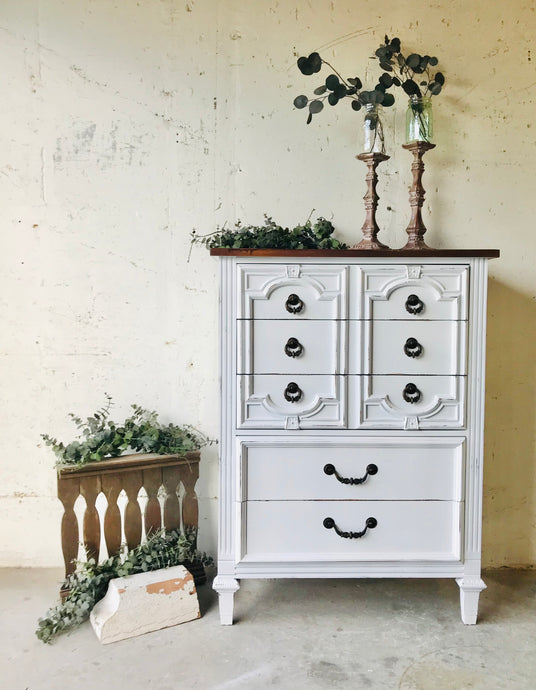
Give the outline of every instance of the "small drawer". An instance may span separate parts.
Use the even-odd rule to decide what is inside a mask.
[[[380,376],[373,375],[359,377],[362,387],[360,425],[367,428],[421,429],[462,428],[465,423],[465,376],[438,376],[404,375]]]
[[[456,561],[460,560],[461,544],[461,508],[464,503],[441,501],[250,501],[242,504],[242,520],[245,520],[246,536],[243,561],[365,561],[423,560]],[[373,518],[377,525],[367,529],[362,537],[346,538],[336,532],[357,534],[365,530],[368,518]]]
[[[346,424],[346,377],[325,375],[242,375],[238,377],[238,415],[237,424],[238,428],[277,428],[281,429],[320,428],[344,428]]]
[[[385,321],[375,320],[371,322],[365,322],[364,331],[364,372],[381,375],[401,374],[406,375],[432,375],[464,375],[466,370],[466,321]]]
[[[415,321],[424,320],[467,320],[467,292],[469,267],[464,265],[431,265],[427,266],[409,265],[407,266],[382,266],[362,268],[363,296],[363,318],[385,320],[410,319]]]
[[[347,317],[348,286],[348,266],[329,266],[290,264],[251,264],[245,265],[239,264],[237,279],[241,288],[238,292],[237,317],[247,319],[288,319],[294,321],[310,319],[343,319]]]
[[[241,494],[242,500],[404,500],[463,500],[462,485],[464,458],[464,438],[423,438],[418,443],[413,439],[385,439],[370,438],[357,441],[353,443],[321,439],[305,442],[289,439],[269,442],[245,441],[241,444]]]
[[[324,321],[312,320],[296,322],[288,320],[238,320],[238,353],[237,374],[340,374],[345,372],[346,337],[347,321]]]

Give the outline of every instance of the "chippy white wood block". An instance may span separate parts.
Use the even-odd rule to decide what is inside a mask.
[[[106,596],[94,606],[90,616],[90,621],[97,636],[103,644],[114,642],[196,619],[200,617],[198,598],[192,575],[183,565],[119,578],[111,579]]]

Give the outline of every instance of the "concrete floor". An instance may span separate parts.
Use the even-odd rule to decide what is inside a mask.
[[[100,645],[89,623],[45,646],[34,635],[36,621],[55,600],[62,571],[46,569],[22,570],[0,569],[0,686],[7,690],[175,690],[195,688],[206,690],[279,688],[283,690],[321,689],[452,690],[478,689],[533,690],[536,686],[536,571],[489,571],[484,576],[489,588],[481,594],[479,624],[465,627],[459,620],[458,588],[454,581],[422,580],[294,580],[244,581],[235,598],[237,623],[231,627],[219,626],[216,595],[208,585],[199,588],[202,619],[107,646]]]

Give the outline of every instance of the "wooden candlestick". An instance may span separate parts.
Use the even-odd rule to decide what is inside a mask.
[[[363,153],[356,156],[357,159],[365,162],[367,166],[366,183],[367,181],[367,192],[363,198],[365,203],[366,215],[365,221],[362,227],[362,231],[364,238],[352,248],[356,249],[388,249],[388,247],[377,240],[377,236],[379,228],[376,222],[375,216],[379,198],[376,192],[376,187],[378,180],[376,169],[380,162],[388,160],[389,156],[382,153],[374,152],[372,153]]]
[[[408,144],[402,144],[403,148],[412,152],[414,157],[411,168],[413,176],[413,181],[410,189],[409,198],[411,209],[411,219],[406,231],[408,235],[408,240],[403,249],[427,249],[429,248],[424,241],[423,237],[427,229],[422,219],[421,210],[425,196],[425,191],[422,185],[422,176],[424,172],[424,163],[422,159],[423,155],[429,150],[435,147],[435,145],[425,141],[416,141]]]

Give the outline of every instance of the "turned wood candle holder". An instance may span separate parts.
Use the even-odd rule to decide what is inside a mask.
[[[379,198],[376,189],[378,178],[376,171],[377,166],[382,162],[388,160],[389,156],[382,153],[375,152],[371,153],[362,153],[356,156],[357,159],[365,162],[367,166],[366,183],[367,181],[367,192],[363,198],[365,203],[366,216],[365,221],[362,227],[363,239],[352,249],[387,249],[390,248],[378,241],[377,236],[379,228],[376,222],[375,216]]]
[[[425,196],[425,191],[422,185],[422,176],[424,172],[424,163],[422,159],[424,154],[429,150],[435,147],[435,145],[425,141],[417,141],[402,145],[403,148],[412,152],[414,157],[411,168],[413,176],[413,180],[409,194],[409,198],[411,209],[411,219],[406,231],[408,235],[408,240],[403,249],[430,249],[424,241],[423,237],[427,229],[422,219],[421,210]]]

